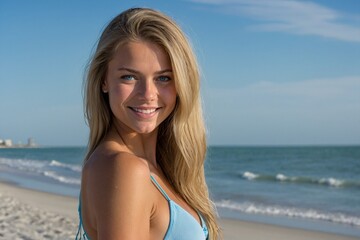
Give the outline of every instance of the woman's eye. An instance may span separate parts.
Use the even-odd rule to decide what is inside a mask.
[[[135,80],[135,76],[131,75],[123,75],[125,76],[121,76],[121,79],[128,81]]]
[[[162,82],[166,82],[171,80],[171,78],[167,76],[159,76],[158,79],[158,81]]]

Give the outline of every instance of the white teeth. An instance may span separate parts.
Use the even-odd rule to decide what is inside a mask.
[[[136,110],[134,111],[146,114],[150,114],[156,111],[156,108],[152,109],[145,109],[133,108],[133,110]]]

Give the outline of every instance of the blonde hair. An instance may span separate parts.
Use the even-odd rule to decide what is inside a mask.
[[[143,8],[133,8],[122,13],[113,19],[105,29],[99,40],[96,51],[90,63],[85,86],[85,114],[90,130],[88,150],[85,160],[86,161],[101,141],[109,129],[112,123],[112,115],[107,96],[101,90],[101,86],[106,76],[107,66],[118,46],[129,41],[148,41],[159,45],[166,51],[170,58],[177,94],[177,102],[174,110],[170,116],[159,126],[157,148],[157,161],[167,178],[174,188],[190,205],[204,216],[209,230],[209,239],[214,240],[219,238],[219,228],[217,224],[214,206],[210,200],[204,174],[204,163],[206,152],[206,140],[204,122],[202,115],[200,96],[200,77],[197,62],[187,38],[175,22],[167,16],[155,10]]]

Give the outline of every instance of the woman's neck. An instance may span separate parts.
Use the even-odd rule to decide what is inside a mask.
[[[118,142],[126,148],[127,152],[131,153],[146,160],[155,167],[157,167],[156,157],[156,153],[157,135],[158,130],[156,128],[153,132],[145,134],[140,134],[127,127],[120,123],[114,123],[110,131],[111,131],[116,135],[114,136],[118,141]]]

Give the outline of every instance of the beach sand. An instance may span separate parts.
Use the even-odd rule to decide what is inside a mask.
[[[37,240],[46,239],[74,239],[77,230],[78,222],[77,208],[78,198],[67,197],[25,189],[6,183],[0,181],[0,239],[12,240],[17,239]],[[239,239],[254,240],[349,240],[358,238],[298,229],[275,226],[267,224],[256,223],[226,219],[221,219],[220,222],[225,240],[235,240]]]
[[[78,218],[77,215],[77,199],[69,197],[67,197],[19,188],[5,183],[0,183],[0,239],[8,240],[23,239],[31,240],[52,239],[74,239],[77,229]]]

